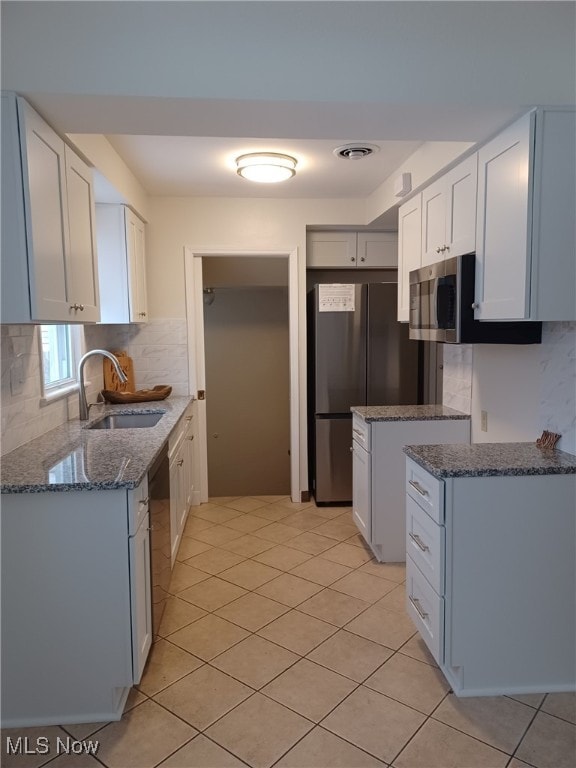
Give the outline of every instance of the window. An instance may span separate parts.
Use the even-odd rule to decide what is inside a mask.
[[[77,384],[77,376],[76,371],[78,327],[68,325],[41,325],[40,330],[40,337],[42,384],[44,399],[50,400],[75,388]]]

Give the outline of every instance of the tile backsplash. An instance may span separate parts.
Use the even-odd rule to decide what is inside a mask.
[[[576,454],[576,322],[544,323],[542,349],[543,353],[540,360],[540,429],[562,434],[558,447],[570,453]]]
[[[473,359],[473,344],[443,344],[443,404],[467,414],[471,414],[472,371]]]
[[[1,381],[1,438],[0,453],[5,454],[67,421],[78,417],[78,392],[42,406],[41,377],[38,327],[30,325],[2,325],[0,341]],[[187,327],[185,318],[157,318],[143,325],[83,325],[84,350],[98,348],[126,351],[133,359],[137,389],[151,388],[158,384],[170,384],[175,395],[188,395]],[[98,392],[103,388],[102,361],[98,356],[88,360],[85,367],[88,401],[95,402]]]
[[[543,430],[559,433],[562,437],[557,447],[569,453],[576,454],[576,322],[543,323],[543,334],[536,365],[532,373],[537,383],[538,398],[534,403],[534,411],[537,415],[539,433]],[[483,375],[474,357],[474,345],[446,345],[444,346],[443,399],[444,404],[466,413],[472,413],[472,389],[474,378]],[[521,388],[526,382],[518,380],[514,385]],[[524,413],[510,414],[520,420]],[[490,358],[490,353],[481,355],[485,361]]]

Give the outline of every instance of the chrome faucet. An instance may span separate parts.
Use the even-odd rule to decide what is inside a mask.
[[[89,416],[89,410],[90,406],[87,402],[85,389],[84,376],[84,366],[87,359],[92,356],[99,355],[106,357],[111,361],[121,383],[127,382],[127,377],[121,368],[118,359],[111,353],[106,350],[100,349],[93,349],[83,355],[79,362],[78,369],[79,397],[79,420],[88,420]]]

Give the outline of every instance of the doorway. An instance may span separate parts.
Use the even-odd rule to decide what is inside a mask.
[[[190,393],[196,396],[197,400],[195,404],[198,428],[197,474],[199,487],[198,502],[208,501],[207,402],[211,394],[206,390],[203,281],[203,263],[207,258],[232,259],[241,273],[250,259],[262,264],[262,259],[282,261],[287,265],[288,279],[289,371],[289,429],[290,497],[293,502],[301,502],[302,490],[307,488],[306,409],[305,397],[300,394],[303,386],[302,378],[305,374],[305,306],[299,299],[300,293],[304,290],[305,270],[300,267],[298,249],[270,252],[218,250],[184,247],[188,336],[188,350]]]
[[[288,495],[290,491],[290,429],[288,260],[244,258],[240,263],[238,259],[204,257],[203,262],[203,304],[206,389],[209,393],[206,402],[208,485],[210,496]]]

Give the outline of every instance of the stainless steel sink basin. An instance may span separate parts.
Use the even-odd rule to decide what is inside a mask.
[[[126,414],[122,413],[114,414],[110,414],[94,422],[87,427],[89,429],[122,429],[149,428],[155,426],[166,412],[156,412],[154,413],[136,413]]]

